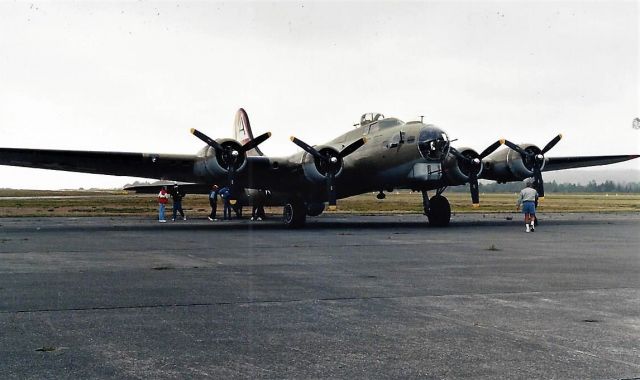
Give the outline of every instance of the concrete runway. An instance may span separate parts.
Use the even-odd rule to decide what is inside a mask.
[[[392,216],[336,215],[309,219],[308,228],[289,232],[275,222],[189,220],[163,224],[139,218],[0,218],[0,378],[350,378],[381,378],[494,379],[498,378],[621,379],[640,377],[640,214],[544,214],[537,232],[526,234],[518,214],[454,215],[450,228],[429,228],[419,215]]]

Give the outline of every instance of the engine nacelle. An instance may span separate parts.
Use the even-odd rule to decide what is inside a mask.
[[[518,152],[510,149],[506,156],[506,166],[511,174],[517,179],[522,180],[533,176],[534,158],[524,160]],[[520,147],[526,151],[534,153],[536,155],[541,153],[541,149],[535,145],[531,144],[519,144]],[[544,160],[541,167],[541,171],[544,168],[545,162]]]
[[[204,157],[204,159],[196,163],[194,171],[196,175],[204,177],[219,177],[227,174],[233,164],[236,168],[236,172],[242,171],[246,166],[246,155],[241,152],[241,144],[235,140],[231,139],[219,139],[221,140],[216,140],[222,147],[231,149],[239,153],[236,157],[225,154],[225,151],[218,151],[211,147],[205,147],[199,154]]]
[[[304,174],[307,180],[314,183],[324,183],[330,171],[333,172],[335,177],[337,177],[342,173],[343,167],[343,160],[339,156],[339,152],[334,148],[326,146],[321,146],[315,149],[322,155],[326,156],[328,155],[336,159],[335,163],[328,165],[324,162],[316,159],[312,154],[305,153],[302,159],[302,166]]]
[[[459,185],[467,183],[469,180],[469,175],[471,168],[467,162],[459,159],[450,153],[443,163],[443,172],[451,185]],[[478,158],[479,154],[473,149],[466,147],[456,148],[463,156],[471,158]],[[476,175],[479,177],[483,169],[482,162]]]

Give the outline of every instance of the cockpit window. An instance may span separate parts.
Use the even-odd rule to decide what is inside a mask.
[[[418,138],[418,148],[422,156],[427,159],[434,160],[441,160],[445,158],[449,150],[449,139],[445,132],[432,125],[428,125],[420,131]]]

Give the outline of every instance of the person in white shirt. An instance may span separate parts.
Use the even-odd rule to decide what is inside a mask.
[[[524,217],[526,228],[526,232],[535,232],[535,224],[534,226],[536,210],[535,203],[538,196],[537,191],[533,187],[533,182],[530,178],[526,182],[526,187],[520,192],[517,203],[517,210],[521,207]]]

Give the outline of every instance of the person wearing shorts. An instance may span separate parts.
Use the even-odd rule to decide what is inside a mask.
[[[526,187],[520,192],[517,203],[518,210],[521,207],[522,212],[524,215],[525,224],[526,228],[525,232],[535,232],[535,218],[536,210],[535,203],[538,196],[537,191],[533,187],[533,181],[527,179],[526,183]]]

